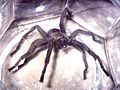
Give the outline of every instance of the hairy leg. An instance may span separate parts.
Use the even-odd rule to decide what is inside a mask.
[[[26,33],[19,42],[18,45],[15,50],[11,53],[10,52],[10,56],[13,56],[20,48],[24,40],[24,38],[25,40],[28,35],[29,34],[35,30],[36,28],[39,32],[43,37],[43,38],[47,38],[47,34],[40,26],[36,25],[32,27],[31,30]]]
[[[18,65],[21,61],[22,60],[25,58],[31,57],[31,56],[35,50],[37,48],[43,45],[46,45],[48,43],[43,39],[38,39],[34,41],[31,45],[29,49],[25,54],[21,56],[19,60],[17,61],[15,65],[8,69],[9,71],[13,70],[16,66],[18,66]],[[29,59],[25,59],[25,62],[28,62]],[[18,68],[19,68],[20,67],[18,67]]]
[[[30,53],[25,53],[24,55],[20,57],[20,59],[16,62],[14,66],[10,67],[8,70],[10,73],[15,67],[19,66],[18,65],[21,61],[22,60],[28,56],[29,54]]]
[[[56,67],[56,64],[59,51],[57,48],[54,48],[54,55],[53,62],[51,75],[50,75],[48,83],[48,87],[49,87],[53,86],[51,85],[52,83],[52,79],[53,79]]]
[[[43,68],[41,76],[39,81],[42,82],[44,81],[44,75],[46,71],[47,67],[48,63],[49,64],[51,53],[52,53],[53,45],[52,41],[51,40],[48,44],[48,48],[47,53],[45,60],[44,68]]]
[[[88,64],[86,58],[86,53],[83,49],[82,51],[80,47],[79,49],[79,47],[74,45],[75,48],[81,52],[82,52],[82,56],[85,66],[85,68],[83,72],[83,75],[84,81],[87,77],[86,76],[88,68]]]
[[[67,8],[65,8],[60,19],[60,23],[59,26],[62,33],[66,33],[65,27],[64,24],[66,16],[67,10]]]
[[[69,37],[72,39],[74,39],[78,34],[82,34],[85,35],[92,36],[93,41],[97,42],[98,43],[103,43],[104,38],[100,37],[100,36],[93,33],[93,32],[81,30],[82,29],[78,29],[74,31]]]
[[[38,56],[38,53],[46,49],[48,47],[45,46],[43,47],[42,47],[34,52],[31,56],[30,54],[29,57],[25,58],[24,62],[22,63],[24,64],[18,65],[18,69],[12,72],[14,73],[18,71],[23,67],[27,65],[30,60],[32,60],[32,58],[34,58],[37,54]]]
[[[65,27],[64,25],[66,18],[68,20],[72,18],[72,11],[71,13],[67,7],[65,7],[65,8],[60,19],[60,23],[59,26],[62,33],[66,33]]]
[[[86,75],[88,68],[88,64],[86,59],[86,55],[85,51],[82,52],[83,56],[83,60],[85,65],[85,69],[83,73],[84,77],[84,80],[87,78]]]
[[[70,42],[70,46],[71,45],[76,48],[76,47],[81,49],[83,52],[84,50],[87,51],[95,60],[99,60],[97,61],[99,62],[102,69],[106,75],[107,76],[111,75],[106,71],[102,62],[98,55],[96,55],[93,51],[89,49],[89,46],[88,48],[85,44],[75,40],[73,40]]]

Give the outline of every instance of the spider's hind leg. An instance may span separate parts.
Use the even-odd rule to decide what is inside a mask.
[[[70,46],[71,45],[76,48],[78,48],[83,51],[86,51],[96,60],[94,61],[98,60],[98,62],[99,62],[102,69],[106,75],[106,76],[110,76],[110,75],[106,70],[99,56],[95,54],[92,50],[88,49],[90,48],[86,46],[88,45],[84,45],[86,44],[80,42],[76,40],[73,40],[70,42]]]
[[[10,71],[11,71],[17,66],[18,66],[18,70],[30,61],[30,59],[29,58],[33,56],[33,52],[34,52],[36,48],[40,47],[42,45],[46,45],[48,43],[43,39],[38,39],[34,41],[31,45],[29,49],[25,54],[21,56],[19,60],[17,61],[15,65],[8,69]],[[25,59],[24,63],[20,65],[18,65],[21,61],[21,60]]]
[[[84,43],[83,46],[84,50],[85,50],[96,60],[94,61],[98,60],[98,62],[99,62],[102,69],[106,75],[107,76],[111,75],[106,71],[106,70],[99,56],[94,53],[93,51],[88,48],[90,47],[87,47]]]
[[[10,56],[13,56],[20,48],[24,40],[24,38],[25,40],[27,36],[36,29],[37,29],[39,33],[44,37],[42,38],[46,38],[47,36],[47,34],[40,26],[36,25],[32,27],[31,30],[26,33],[19,42],[18,45],[15,50],[11,53],[10,52]]]
[[[94,56],[92,57],[96,60],[98,60],[98,62],[99,62],[102,69],[106,75],[106,76],[110,76],[110,74],[106,71],[102,62],[99,56],[94,53],[94,52],[89,49],[88,50],[87,52],[92,56]]]
[[[14,68],[18,66],[18,69],[20,69],[20,65],[18,66],[18,64],[24,59],[26,60],[24,62],[28,62],[28,60],[27,57],[30,57],[33,52],[35,50],[36,47],[32,44],[31,47],[29,49],[24,55],[21,56],[18,61],[17,61],[14,66],[11,67],[11,68],[8,69],[10,73]],[[26,59],[25,58],[26,58]],[[17,71],[18,71],[18,70]]]
[[[25,53],[24,55],[20,57],[20,59],[16,62],[14,66],[10,67],[8,70],[10,73],[17,65],[18,67],[18,65],[21,61],[22,60],[28,56],[29,56],[29,53]],[[19,70],[19,67],[18,68]]]

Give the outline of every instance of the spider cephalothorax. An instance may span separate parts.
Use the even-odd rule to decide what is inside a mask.
[[[86,79],[86,75],[88,67],[87,61],[86,60],[86,56],[85,52],[87,52],[96,60],[98,60],[102,69],[107,76],[109,76],[109,74],[105,69],[99,56],[94,53],[88,46],[83,43],[76,40],[75,39],[76,36],[80,33],[86,34],[87,35],[91,35],[94,41],[98,42],[99,44],[99,41],[94,37],[99,37],[99,36],[93,33],[88,31],[84,31],[80,29],[75,30],[69,37],[66,33],[66,32],[63,21],[65,21],[62,19],[66,18],[65,16],[69,12],[68,8],[65,8],[64,12],[63,10],[63,15],[61,16],[60,23],[60,29],[56,29],[56,28],[49,30],[47,34],[41,27],[37,25],[32,27],[31,30],[26,33],[20,41],[17,47],[10,55],[11,56],[15,54],[20,48],[21,45],[23,41],[27,36],[30,33],[36,29],[37,29],[42,36],[43,38],[38,39],[34,41],[31,45],[29,49],[25,54],[21,56],[19,60],[17,61],[15,65],[9,68],[9,71],[12,71],[14,68],[18,66],[18,67],[17,71],[27,64],[30,60],[32,56],[33,57],[35,55],[36,51],[34,51],[38,48],[41,48],[42,46],[46,46],[47,49],[48,47],[47,54],[45,60],[45,62],[42,72],[40,79],[40,82],[43,82],[44,78],[44,75],[46,71],[48,63],[49,63],[51,54],[52,53],[52,49],[54,49],[55,55],[56,58],[59,50],[60,49],[68,47],[66,46],[71,46],[77,49],[83,53],[83,60],[85,64],[84,77],[84,79]],[[22,60],[25,59],[24,63],[20,65],[19,64],[21,60]],[[71,13],[70,15],[69,19],[71,17]],[[67,16],[68,18],[68,15]],[[72,21],[72,18],[71,19]]]
[[[53,41],[56,48],[60,49],[67,46],[70,40],[66,34],[62,33],[60,33],[60,30],[55,28],[53,29],[52,29],[48,32],[50,40],[51,38],[52,40]]]

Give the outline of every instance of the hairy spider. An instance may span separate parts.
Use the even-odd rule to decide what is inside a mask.
[[[55,28],[50,30],[46,33],[41,27],[37,25],[32,27],[30,31],[29,31],[23,36],[15,50],[9,55],[12,56],[19,50],[21,45],[23,41],[27,36],[27,35],[33,31],[37,28],[37,29],[42,36],[44,38],[37,39],[34,41],[32,43],[29,49],[25,54],[21,56],[14,66],[10,67],[9,70],[10,71],[12,71],[15,67],[19,66],[18,67],[17,71],[27,64],[30,60],[30,58],[34,56],[36,52],[35,50],[38,48],[42,48],[40,47],[45,46],[47,49],[48,47],[47,54],[45,60],[45,62],[40,79],[40,82],[43,82],[44,80],[44,76],[48,65],[50,60],[51,52],[52,54],[52,49],[54,49],[54,51],[57,57],[57,55],[59,50],[63,48],[66,48],[67,46],[71,46],[77,49],[83,53],[83,60],[85,64],[85,68],[83,77],[85,78],[83,79],[86,79],[86,75],[88,67],[87,61],[86,60],[86,56],[85,52],[87,52],[96,60],[98,60],[102,69],[107,76],[109,76],[109,74],[105,69],[99,56],[94,53],[88,46],[83,43],[76,40],[75,39],[76,36],[80,33],[88,35],[91,35],[94,41],[98,42],[100,41],[97,41],[95,37],[100,37],[98,36],[97,35],[93,33],[88,31],[84,31],[80,29],[75,30],[69,37],[66,33],[66,32],[63,21],[66,16],[68,20],[69,19],[71,18],[71,14],[68,8],[65,8],[61,17],[60,22],[60,29]],[[24,59],[25,59],[23,64],[19,65],[19,63]]]

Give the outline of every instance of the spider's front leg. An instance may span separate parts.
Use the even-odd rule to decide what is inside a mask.
[[[33,54],[33,53],[37,47],[38,49],[39,47],[47,44],[47,41],[43,39],[38,39],[34,41],[31,45],[28,51],[23,55],[22,55],[16,63],[15,65],[8,69],[10,73],[15,67],[19,66],[17,67],[19,68],[15,71],[17,71],[27,64],[31,59],[29,58],[32,58]],[[18,65],[21,61],[21,60],[25,59],[23,64],[19,65]]]
[[[106,75],[106,76],[110,76],[110,74],[106,71],[102,62],[98,55],[96,55],[93,51],[88,48],[90,47],[88,47],[83,43],[80,42],[76,40],[72,40],[70,43],[70,45],[83,51],[83,52],[86,51],[96,60],[98,60],[98,62],[99,62],[102,69]]]
[[[55,72],[57,60],[58,55],[59,51],[59,49],[54,47],[54,55],[53,60],[52,71],[50,75],[48,83],[48,87],[49,87],[53,86],[50,84],[52,84],[52,80]]]
[[[65,8],[62,13],[62,15],[60,19],[60,23],[59,26],[62,33],[66,33],[66,30],[64,24],[66,19],[69,20],[71,20],[72,16],[72,12],[67,8],[69,7],[65,7]]]
[[[99,35],[94,34],[93,32],[81,30],[82,29],[78,29],[74,31],[69,37],[72,39],[73,39],[79,34],[85,35],[92,36],[93,41],[97,42],[98,43],[102,44],[104,40],[104,38],[99,36]]]
[[[71,39],[75,38],[78,34],[83,34],[81,35],[85,34],[84,35],[92,36],[92,38],[95,42],[99,43],[103,43],[104,39],[104,38],[98,35],[93,33],[93,32],[81,30],[82,29],[78,29],[74,31],[70,36]],[[63,33],[67,33],[66,32],[64,24],[66,19],[69,20],[75,21],[72,19],[72,12],[68,9],[70,8],[66,7],[65,8],[60,19],[60,24],[59,24],[61,32]],[[72,0],[70,0],[70,1],[71,1]]]
[[[24,38],[25,40],[27,36],[36,29],[37,29],[42,36],[43,38],[47,38],[47,34],[40,26],[36,25],[32,27],[31,30],[26,33],[19,42],[18,45],[15,50],[11,53],[10,52],[10,56],[13,56],[20,48],[24,40]]]
[[[45,73],[50,60],[51,52],[52,54],[53,45],[53,41],[49,41],[48,44],[48,46],[47,55],[46,55],[44,67],[42,71],[42,74],[39,81],[42,82],[44,81],[44,75]]]

